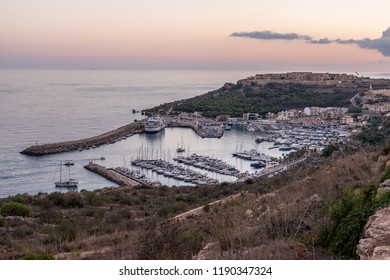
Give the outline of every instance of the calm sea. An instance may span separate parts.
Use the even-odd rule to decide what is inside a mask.
[[[108,71],[96,70],[76,71],[54,70],[0,70],[0,197],[23,193],[53,192],[59,190],[54,187],[53,178],[58,172],[60,161],[71,160],[75,162],[71,175],[79,180],[79,189],[91,190],[116,185],[82,168],[90,160],[104,156],[106,160],[99,163],[109,167],[128,165],[141,149],[149,152],[149,158],[163,156],[170,161],[175,155],[175,150],[179,142],[183,142],[188,151],[223,159],[235,165],[243,171],[250,170],[250,163],[232,158],[231,153],[239,149],[249,149],[254,148],[269,153],[266,143],[259,145],[254,144],[255,134],[237,130],[228,131],[222,139],[200,139],[192,130],[173,128],[156,135],[137,135],[116,143],[89,150],[38,157],[23,156],[19,152],[30,145],[78,139],[93,136],[119,127],[142,117],[138,114],[132,114],[132,109],[141,110],[167,102],[199,95],[222,86],[226,82],[233,82],[254,74],[254,72],[234,71]],[[159,178],[166,184],[175,185],[180,183],[172,179]],[[211,174],[222,181],[234,179]],[[388,77],[388,73],[377,74],[382,77]]]

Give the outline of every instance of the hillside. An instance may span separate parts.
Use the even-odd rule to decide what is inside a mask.
[[[390,87],[390,80],[365,78],[354,76],[348,76],[348,80],[343,76],[338,77],[339,74],[332,74],[335,76],[325,77],[320,76],[325,74],[313,74],[296,77],[294,74],[298,73],[287,73],[285,77],[280,73],[277,77],[273,77],[258,75],[245,79],[240,80],[235,84],[231,83],[227,83],[222,87],[216,90],[189,99],[167,103],[146,111],[152,112],[159,110],[168,110],[182,112],[202,112],[204,116],[214,117],[220,114],[228,114],[234,117],[242,117],[242,114],[249,112],[255,112],[264,115],[269,112],[276,112],[289,109],[298,108],[303,108],[308,106],[331,107],[346,107],[350,106],[350,99],[357,93],[367,91],[370,85],[376,88],[386,88]],[[313,80],[313,75],[318,80]]]
[[[148,187],[120,187],[89,191],[16,196],[0,200],[0,259],[39,258],[76,259],[287,259],[317,259],[356,258],[355,249],[361,232],[371,212],[390,203],[389,194],[379,201],[371,197],[379,181],[390,177],[388,149],[369,148],[359,152],[343,147],[329,158],[315,157],[291,170],[273,177],[233,184],[224,183],[214,186],[152,188]],[[196,208],[187,214],[176,216]]]

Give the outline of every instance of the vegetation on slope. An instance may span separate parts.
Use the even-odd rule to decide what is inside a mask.
[[[173,104],[173,110],[177,111],[192,112],[196,111],[201,112],[206,116],[214,117],[220,114],[229,114],[233,117],[242,117],[242,114],[249,112],[256,112],[264,115],[269,112],[276,112],[289,109],[298,108],[303,108],[309,106],[319,106],[324,107],[333,106],[348,107],[350,98],[357,93],[357,88],[340,88],[336,86],[312,85],[293,83],[269,83],[265,85],[258,85],[254,84],[247,86],[240,84],[235,85],[229,84],[217,90]]]
[[[12,216],[0,217],[0,259],[37,259],[41,258],[74,259],[191,259],[199,254],[205,258],[238,259],[274,259],[351,258],[356,239],[347,244],[342,238],[346,232],[325,235],[335,229],[349,229],[352,222],[357,224],[353,235],[348,230],[348,236],[360,236],[361,227],[366,221],[366,209],[375,202],[368,200],[370,192],[383,172],[388,156],[376,150],[367,150],[351,154],[342,146],[328,158],[321,157],[313,158],[291,170],[273,177],[239,184],[224,183],[214,186],[158,188],[140,187],[127,187],[109,188],[93,191],[31,195],[19,195],[0,200],[0,207],[14,201],[28,206],[31,212],[29,217]],[[179,221],[171,220],[173,216],[204,205],[196,214],[192,214]],[[213,204],[216,200],[238,193],[242,195],[224,202]],[[349,245],[335,250],[339,243]],[[341,209],[342,201],[351,201]],[[367,207],[358,208],[366,201]],[[355,217],[361,217],[357,222]]]

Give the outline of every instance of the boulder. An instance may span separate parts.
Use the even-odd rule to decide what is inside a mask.
[[[390,260],[390,207],[385,209],[379,210],[373,215],[369,219],[365,227],[363,237],[359,241],[357,248],[357,254],[361,259],[366,260]]]
[[[390,191],[390,179],[385,180],[383,183],[382,182],[379,186],[377,190],[377,195],[379,195],[385,192],[386,192]]]

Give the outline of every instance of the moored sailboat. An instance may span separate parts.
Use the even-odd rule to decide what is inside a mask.
[[[62,175],[62,161],[60,164],[60,177],[59,181],[54,182],[55,186],[57,187],[61,187],[76,188],[78,185],[78,181],[75,179],[70,178],[70,166],[72,165],[66,165],[68,169],[68,176],[67,178],[63,180]]]

